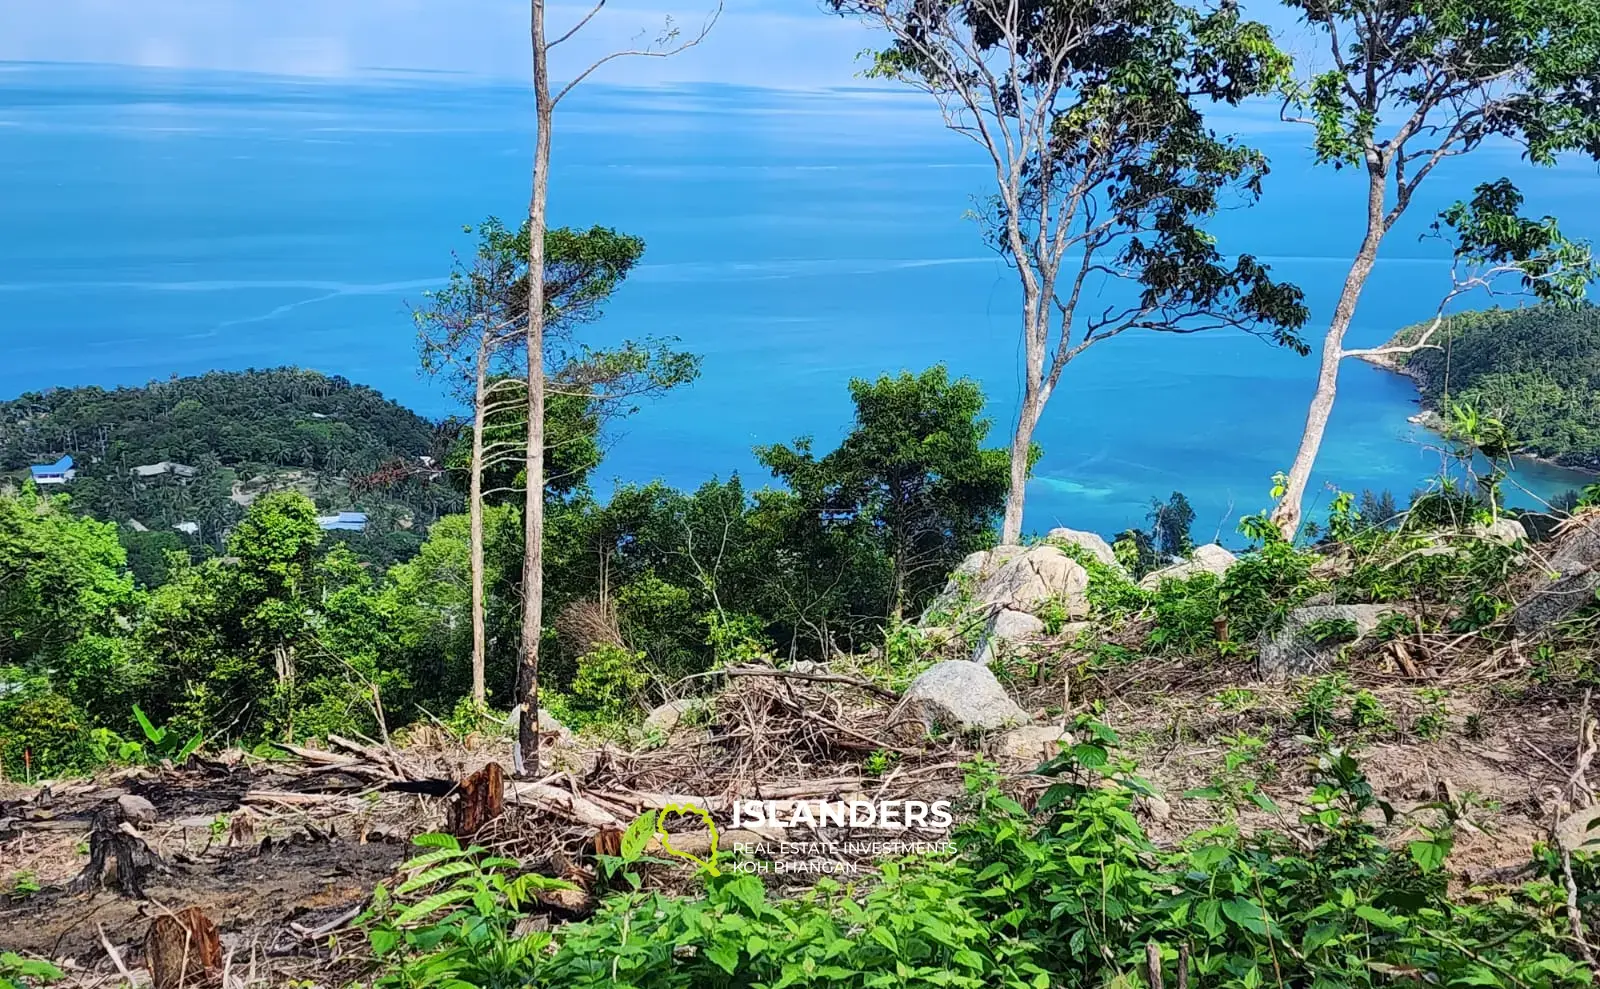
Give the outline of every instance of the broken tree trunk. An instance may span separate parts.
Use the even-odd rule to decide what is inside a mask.
[[[142,877],[153,869],[165,869],[165,864],[143,839],[129,821],[121,805],[110,800],[95,813],[89,841],[90,860],[71,885],[76,890],[96,889],[109,877],[114,878],[117,890],[128,896],[143,899]]]
[[[504,804],[504,771],[498,763],[490,762],[481,769],[464,779],[456,790],[456,798],[449,807],[447,829],[458,838],[470,838],[503,813]]]
[[[183,989],[212,979],[222,968],[222,952],[217,928],[198,907],[191,906],[174,914],[164,913],[153,920],[145,938],[146,965],[151,975],[153,989]]]

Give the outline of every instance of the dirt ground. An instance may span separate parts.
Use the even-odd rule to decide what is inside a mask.
[[[0,784],[0,892],[0,947],[54,960],[86,986],[115,976],[107,943],[130,968],[141,964],[142,940],[154,916],[196,905],[218,924],[233,979],[246,985],[300,979],[319,984],[330,959],[330,936],[361,940],[347,925],[374,887],[417,851],[409,838],[443,826],[445,800],[386,789],[384,777],[458,776],[490,758],[480,749],[404,756],[420,773],[334,757],[289,765],[234,756],[232,764],[197,760],[183,770],[134,769],[45,789]],[[748,677],[730,683],[709,719],[634,750],[571,741],[557,750],[552,792],[572,794],[571,806],[511,807],[494,843],[544,870],[538,851],[579,858],[602,831],[652,803],[651,791],[719,798],[779,794],[832,799],[851,794],[959,794],[962,762],[997,740],[909,735],[886,718],[890,700],[835,683],[784,683]],[[1097,709],[1165,799],[1141,806],[1153,838],[1165,844],[1225,823],[1248,829],[1294,825],[1309,793],[1312,747],[1294,713],[1303,706],[1305,685],[1261,683],[1244,663],[1147,659],[1091,672],[1067,654],[1041,678],[1032,667],[1013,667],[1006,685],[1040,724],[1067,724],[1071,714]],[[1362,764],[1378,793],[1403,811],[1446,799],[1466,812],[1449,865],[1462,884],[1511,879],[1549,832],[1578,747],[1576,724],[1582,698],[1496,680],[1442,689],[1376,669],[1354,670],[1331,719],[1339,735],[1357,742]],[[157,819],[139,832],[167,866],[149,875],[142,900],[101,886],[77,893],[68,887],[89,861],[88,835],[95,814],[127,793],[154,804]],[[1282,819],[1183,794],[1209,786],[1254,787],[1281,805]],[[1365,688],[1390,722],[1364,734],[1350,729],[1350,698]],[[1024,797],[1044,789],[1025,759],[1001,765]],[[1442,735],[1427,741],[1418,729],[1430,712],[1443,720]],[[1385,835],[1396,843],[1419,835],[1402,824]]]

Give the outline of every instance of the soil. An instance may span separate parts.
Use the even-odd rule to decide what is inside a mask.
[[[309,977],[319,982],[334,963],[349,979],[359,976],[360,933],[345,928],[372,891],[417,851],[409,838],[445,826],[449,801],[423,793],[386,790],[402,759],[392,753],[390,765],[332,759],[287,765],[235,757],[232,764],[195,761],[184,770],[127,770],[93,781],[0,791],[0,890],[27,876],[40,889],[0,896],[0,947],[52,959],[88,986],[114,973],[105,942],[133,969],[143,964],[142,941],[155,916],[196,906],[216,924],[235,982],[277,984]],[[826,799],[857,793],[920,798],[959,794],[964,763],[985,740],[961,736],[929,737],[888,724],[888,701],[846,685],[736,678],[715,701],[708,724],[683,725],[656,747],[556,746],[552,793],[598,800],[588,811],[617,815],[600,829],[551,804],[510,806],[482,841],[551,875],[578,875],[599,834],[625,823],[649,792],[749,797],[753,779],[771,796],[786,793]],[[1217,826],[1293,828],[1312,788],[1310,727],[1296,717],[1307,685],[1261,683],[1248,663],[1210,656],[1099,665],[1064,641],[999,668],[1008,688],[1040,724],[1069,724],[1072,714],[1090,712],[1114,729],[1165,801],[1140,805],[1151,837],[1165,845]],[[1576,755],[1580,696],[1541,688],[1520,674],[1406,680],[1375,655],[1343,672],[1348,680],[1330,727],[1354,745],[1376,792],[1404,812],[1448,799],[1465,813],[1448,866],[1460,884],[1517,880],[1535,843],[1547,838]],[[68,887],[86,865],[89,824],[125,792],[153,803],[159,819],[139,832],[167,866],[144,877],[144,900],[105,887],[79,893]],[[403,752],[408,780],[459,779],[487,761],[487,751]],[[1278,803],[1280,816],[1191,795],[1195,788],[1252,786]],[[1390,724],[1360,732],[1351,726],[1350,700],[1359,688],[1370,692]],[[1023,798],[1038,795],[1051,781],[1030,774],[1031,765],[1010,765],[1010,787]],[[1382,831],[1395,844],[1422,836],[1412,821]],[[1225,763],[1248,746],[1254,755],[1230,772]],[[1437,723],[1443,703],[1443,734],[1429,740],[1428,715]],[[892,752],[891,770],[869,767]],[[1042,679],[1034,660],[1047,655]],[[330,952],[330,932],[344,940]]]

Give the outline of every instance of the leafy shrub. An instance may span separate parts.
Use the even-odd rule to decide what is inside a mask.
[[[1148,602],[1148,595],[1116,568],[1104,563],[1080,545],[1050,541],[1057,548],[1084,567],[1088,577],[1087,597],[1094,613],[1103,617],[1120,618],[1137,612]]]
[[[567,693],[551,696],[551,710],[573,728],[616,728],[637,722],[642,714],[640,698],[650,679],[643,666],[644,654],[615,644],[603,643],[595,646],[578,659],[577,672]]]
[[[8,778],[21,780],[59,777],[90,772],[104,761],[102,753],[97,753],[84,712],[63,695],[54,691],[40,678],[11,685],[11,692],[0,696],[0,764]]]
[[[1219,603],[1229,619],[1232,636],[1247,642],[1264,633],[1274,632],[1281,626],[1287,613],[1302,604],[1313,595],[1327,589],[1327,583],[1311,578],[1311,568],[1317,557],[1313,554],[1300,552],[1284,540],[1273,538],[1266,541],[1259,550],[1246,555],[1230,568],[1222,579],[1219,591]]]
[[[1151,605],[1156,622],[1149,635],[1149,645],[1160,651],[1188,653],[1210,648],[1216,639],[1215,622],[1222,612],[1219,579],[1212,573],[1200,573],[1183,580],[1163,580],[1153,595]]]
[[[1295,722],[1311,732],[1317,732],[1331,727],[1337,719],[1337,713],[1348,692],[1348,682],[1342,674],[1328,674],[1304,684],[1299,695],[1299,703],[1293,715]]]
[[[198,730],[186,740],[172,728],[155,726],[136,703],[132,708],[134,716],[146,739],[144,751],[156,760],[170,760],[175,764],[181,765],[202,746],[204,735]]]
[[[1072,746],[1037,770],[1052,781],[1031,813],[1002,790],[993,768],[979,762],[970,769],[965,822],[955,830],[955,856],[884,863],[880,880],[864,888],[827,881],[792,899],[773,899],[755,874],[701,872],[701,896],[631,892],[609,897],[588,921],[517,939],[515,907],[534,884],[514,862],[450,845],[411,863],[412,876],[392,897],[380,890],[368,919],[382,986],[685,989],[737,987],[930,987],[1040,989],[1056,986],[1134,987],[1144,982],[1150,946],[1168,984],[1174,983],[1180,946],[1187,949],[1189,984],[1243,989],[1269,986],[1368,989],[1397,984],[1555,989],[1589,986],[1593,978],[1572,948],[1561,889],[1545,880],[1490,896],[1472,889],[1453,899],[1443,866],[1453,846],[1453,813],[1430,809],[1408,822],[1421,836],[1393,850],[1380,838],[1377,821],[1396,818],[1347,750],[1320,744],[1310,765],[1315,789],[1300,820],[1301,844],[1226,828],[1167,851],[1151,843],[1134,814],[1135,801],[1151,792],[1106,726],[1080,717]],[[1241,773],[1258,747],[1239,743]],[[1251,801],[1281,814],[1263,794]]]

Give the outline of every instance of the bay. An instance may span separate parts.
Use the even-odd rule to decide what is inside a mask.
[[[303,365],[366,383],[431,416],[453,411],[445,392],[418,374],[408,307],[448,271],[452,252],[471,249],[461,225],[526,209],[532,125],[527,94],[517,87],[394,74],[350,82],[102,66],[0,63],[0,396],[72,384],[127,385],[210,369]],[[985,247],[967,212],[985,189],[985,167],[917,95],[880,89],[772,90],[705,85],[628,89],[584,85],[561,107],[551,194],[555,223],[610,225],[645,238],[648,255],[595,330],[600,339],[669,334],[706,359],[696,385],[650,404],[613,436],[599,484],[660,478],[682,487],[734,471],[763,484],[750,447],[810,434],[826,449],[849,423],[848,379],[942,363],[984,383],[999,444],[1008,437],[1020,383],[1014,277]],[[1069,368],[1036,436],[1045,453],[1029,491],[1028,527],[1067,525],[1110,533],[1143,521],[1150,499],[1183,490],[1197,509],[1196,536],[1232,536],[1237,516],[1267,507],[1270,478],[1293,457],[1316,364],[1233,331],[1190,335],[1134,333],[1093,348]],[[1217,120],[1265,149],[1275,166],[1259,206],[1226,211],[1212,227],[1226,250],[1253,253],[1305,288],[1315,316],[1306,334],[1315,346],[1360,232],[1359,180],[1310,163],[1299,134],[1256,107]],[[1389,242],[1358,312],[1351,345],[1372,345],[1433,311],[1449,283],[1444,250],[1424,235],[1431,215],[1481,180],[1513,174],[1536,213],[1557,213],[1571,235],[1600,233],[1592,166],[1532,170],[1508,147],[1448,164]],[[1325,504],[1329,486],[1411,493],[1441,470],[1439,440],[1407,423],[1417,398],[1408,380],[1350,360],[1312,491]],[[1510,502],[1529,506],[1590,478],[1530,462],[1514,473]],[[1091,285],[1109,301],[1116,286]]]

